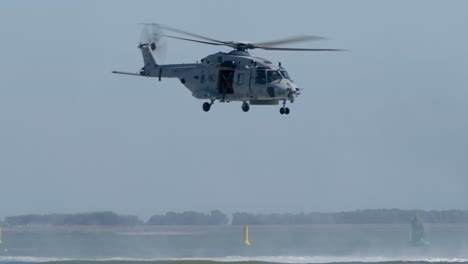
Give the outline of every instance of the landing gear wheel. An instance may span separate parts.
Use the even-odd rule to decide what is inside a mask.
[[[203,109],[206,113],[207,112],[210,110],[211,106],[211,104],[207,102],[206,101],[203,105]]]
[[[244,112],[248,112],[250,108],[250,105],[247,103],[243,103],[242,108],[242,109]]]
[[[279,109],[281,115],[285,114],[285,108],[283,107],[281,109],[280,107],[280,111]]]
[[[289,108],[285,108],[284,112],[287,116],[288,114],[289,116],[290,110]]]

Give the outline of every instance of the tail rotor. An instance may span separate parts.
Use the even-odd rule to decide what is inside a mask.
[[[166,52],[166,46],[161,35],[162,31],[162,27],[157,24],[143,24],[143,27],[140,36],[140,45],[148,44],[155,55],[156,59],[161,62],[164,61]]]

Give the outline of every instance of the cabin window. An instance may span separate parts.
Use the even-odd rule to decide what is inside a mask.
[[[237,74],[237,84],[242,85],[244,80],[244,73],[241,73]]]
[[[266,74],[265,70],[257,70],[256,72],[256,76],[255,83],[258,84],[266,84]]]

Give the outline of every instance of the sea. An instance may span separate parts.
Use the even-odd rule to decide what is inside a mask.
[[[4,227],[0,247],[0,264],[34,264],[43,263],[66,264],[89,264],[93,263],[106,264],[214,264],[218,263],[259,264],[265,263],[304,264],[309,263],[364,264],[373,263],[377,264],[436,263],[468,263],[468,224],[439,224],[437,225],[425,225],[428,243],[424,245],[413,245],[409,240],[409,225],[279,225],[275,226],[253,225],[249,226],[249,236],[250,246],[244,246],[243,226],[149,226],[127,227]]]

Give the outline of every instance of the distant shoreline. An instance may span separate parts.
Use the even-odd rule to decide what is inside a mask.
[[[86,234],[107,234],[116,234],[124,236],[179,236],[196,235],[207,232],[214,232],[226,230],[240,231],[244,230],[242,225],[209,225],[205,226],[195,225],[140,225],[138,226],[47,226],[25,226],[5,227],[1,229],[5,234],[20,233],[31,233],[42,234],[46,233],[65,234],[75,233]],[[374,229],[385,230],[405,230],[409,229],[409,224],[309,224],[307,225],[250,225],[251,229],[258,231],[273,229],[279,231],[283,230],[288,231],[299,231],[303,229],[308,229],[329,230],[333,231],[350,229],[359,230],[370,230]],[[445,230],[456,229],[454,230],[466,229],[468,232],[468,223],[458,223],[456,224],[426,224],[425,227],[430,230],[432,229]]]
[[[287,225],[291,226],[310,225],[381,225],[408,224],[413,216],[417,216],[426,224],[468,224],[468,210],[448,210],[436,211],[389,209],[368,209],[344,212],[326,213],[315,212],[309,213],[260,214],[248,213],[243,212],[233,213],[230,218],[219,210],[214,210],[209,213],[204,213],[189,211],[178,213],[174,212],[158,215],[154,215],[146,221],[132,215],[120,215],[113,212],[98,212],[71,214],[33,214],[14,216],[7,216],[0,224],[5,228],[15,227],[19,230],[23,228],[38,227],[45,228],[52,227],[56,229],[64,228],[68,230],[78,227],[86,227],[91,230],[96,227],[105,227],[114,228],[130,227],[173,226],[199,226],[260,225]]]

